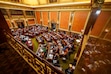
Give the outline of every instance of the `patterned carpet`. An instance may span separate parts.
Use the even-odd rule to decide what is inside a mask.
[[[0,46],[0,74],[37,74],[23,59],[15,50],[8,45],[7,44],[3,44],[5,45]]]

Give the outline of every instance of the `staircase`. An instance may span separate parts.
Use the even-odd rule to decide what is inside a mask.
[[[33,70],[33,68],[29,66],[29,64],[15,51],[11,46],[6,43],[1,45],[0,46],[0,74],[38,74],[34,71],[36,70]]]

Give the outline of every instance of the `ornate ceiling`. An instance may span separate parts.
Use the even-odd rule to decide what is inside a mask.
[[[54,7],[55,8],[59,7],[59,8],[63,7],[62,8],[66,7],[77,8],[90,8],[93,1],[96,1],[94,0],[0,0],[0,8],[11,9],[27,9],[25,10],[30,9],[31,10],[35,9],[39,9],[43,7],[46,8],[50,8],[48,7],[53,8]],[[111,0],[104,0],[106,1],[102,0],[98,0],[98,3],[100,1],[104,1],[104,4],[107,4],[103,7],[105,8],[107,7],[111,8]]]

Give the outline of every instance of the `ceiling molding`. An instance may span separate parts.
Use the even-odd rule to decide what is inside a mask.
[[[48,4],[50,3],[43,5],[39,5],[41,4],[34,6],[24,4],[16,3],[15,3],[3,1],[0,1],[0,8],[10,9],[19,10],[30,10],[34,11],[39,10],[43,10],[43,9],[47,11],[48,10],[52,11],[51,10],[53,11],[58,10],[64,10],[62,11],[67,10],[71,11],[76,10],[90,10],[91,9],[91,5],[90,1],[80,2],[76,2],[62,3],[52,3]],[[111,11],[111,2],[105,2],[102,7],[102,10],[107,11]],[[39,1],[38,2],[39,4]]]
[[[68,6],[81,5],[88,5],[89,6],[90,5],[90,1],[84,2],[75,2],[65,3],[61,3],[57,4],[59,3],[54,4],[50,4],[42,5],[33,6],[24,4],[16,3],[8,2],[4,1],[0,1],[0,3],[1,5],[0,4],[1,8],[7,7],[6,6],[8,7],[9,5],[10,7],[13,6],[15,8],[14,6],[18,7],[21,8],[19,7],[32,8],[30,9],[37,8],[42,8],[46,7],[44,8],[49,7],[62,7],[60,6],[64,7],[62,6]],[[2,4],[4,6],[1,6]]]
[[[37,9],[34,11],[87,11],[92,10],[90,8],[88,9]]]
[[[86,1],[88,2],[75,2],[65,3],[61,3],[57,4],[59,3],[53,4],[44,5],[34,6],[31,7],[35,8],[39,8],[50,7],[59,7],[63,6],[61,7],[65,6],[69,6],[80,5],[90,5],[90,1]]]

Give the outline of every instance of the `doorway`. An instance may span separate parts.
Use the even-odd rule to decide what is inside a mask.
[[[52,31],[56,31],[56,23],[51,23],[51,29]]]
[[[24,27],[24,22],[22,21],[18,21],[16,22],[18,26],[18,28],[24,28],[25,26]]]

